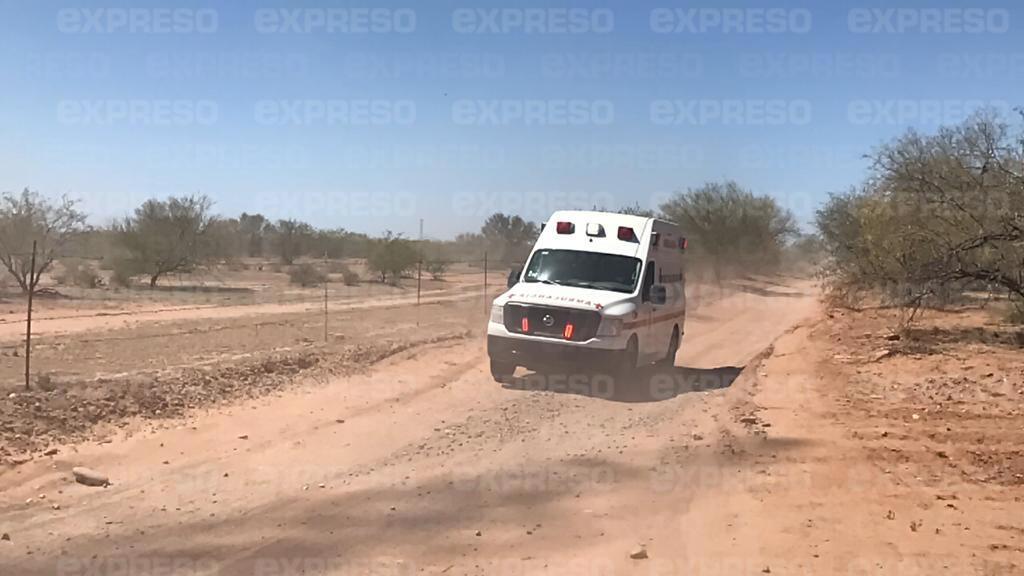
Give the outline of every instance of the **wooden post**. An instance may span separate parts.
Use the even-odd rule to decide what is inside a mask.
[[[325,273],[323,285],[324,286],[323,293],[323,313],[324,317],[323,332],[325,345],[329,343],[328,328],[328,295],[329,273],[327,262],[327,252],[325,249],[324,258],[324,273]]]
[[[37,242],[33,241],[31,260],[31,266],[29,274],[28,285],[27,317],[26,328],[25,355],[25,387],[26,391],[31,390],[30,377],[31,335],[33,298],[35,286],[37,281],[35,273]]]
[[[422,273],[423,251],[423,220],[421,217],[419,225],[419,256],[417,264],[417,295],[416,304],[417,308],[416,325],[420,325],[419,309],[421,300],[421,285]]]
[[[484,308],[485,314],[489,314],[488,297],[488,255],[486,251],[484,252],[483,267],[483,296]]]

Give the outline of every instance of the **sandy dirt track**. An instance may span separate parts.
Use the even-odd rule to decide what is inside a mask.
[[[908,572],[940,550],[923,538],[907,541],[908,530],[882,518],[895,496],[885,474],[870,465],[831,419],[835,407],[819,393],[823,382],[808,324],[819,314],[813,286],[805,282],[730,295],[700,308],[689,320],[682,350],[672,371],[642,371],[633,382],[611,385],[600,379],[578,382],[527,375],[506,388],[489,379],[482,339],[408,351],[366,373],[192,418],[181,426],[67,451],[0,476],[0,531],[10,532],[11,542],[0,542],[0,574],[76,574],[132,573],[260,575],[311,574],[841,574],[973,573],[970,546],[936,564],[950,569]],[[110,475],[113,485],[102,490],[68,482],[70,467],[87,464]],[[641,546],[649,557],[641,561],[628,556]]]

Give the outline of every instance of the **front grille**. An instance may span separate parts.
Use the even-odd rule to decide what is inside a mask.
[[[600,313],[593,311],[541,306],[537,306],[509,303],[504,306],[504,325],[509,332],[562,339],[567,324],[572,322],[574,330],[571,341],[586,341],[596,336],[600,320]],[[522,321],[525,316],[528,320],[529,330],[525,333],[522,329]]]

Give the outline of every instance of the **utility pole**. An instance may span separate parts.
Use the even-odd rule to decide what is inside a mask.
[[[488,256],[487,251],[484,252],[483,267],[483,299],[485,315],[489,313],[488,298]]]
[[[37,282],[35,269],[36,261],[37,242],[33,240],[31,260],[31,267],[29,272],[27,310],[26,334],[25,353],[25,387],[26,391],[31,390],[30,377],[31,336],[32,324],[32,311],[34,290]]]

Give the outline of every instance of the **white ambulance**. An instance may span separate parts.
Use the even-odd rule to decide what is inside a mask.
[[[687,244],[676,224],[653,218],[592,211],[558,211],[545,223],[524,268],[509,275],[509,289],[494,300],[488,325],[488,351],[492,376],[499,382],[508,382],[518,366],[541,371],[556,367],[603,370],[622,378],[640,365],[657,362],[673,364],[684,330],[686,304],[683,254]]]

